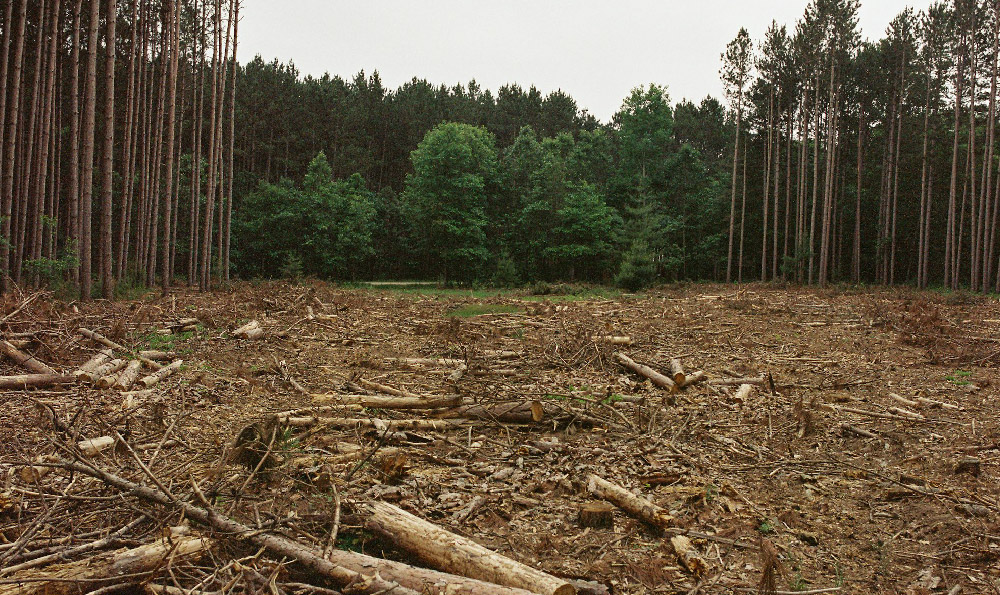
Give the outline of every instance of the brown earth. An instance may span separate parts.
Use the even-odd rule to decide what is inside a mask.
[[[119,392],[79,386],[0,392],[0,586],[11,545],[30,530],[15,559],[32,559],[48,548],[86,542],[148,514],[121,544],[145,543],[181,520],[177,514],[120,494],[101,483],[56,471],[35,484],[18,472],[37,456],[61,452],[67,433],[53,429],[53,411],[62,424],[88,438],[120,432],[163,483],[186,495],[196,479],[217,508],[251,525],[270,522],[275,531],[321,549],[330,533],[335,485],[345,511],[337,545],[409,562],[407,555],[357,525],[356,504],[381,499],[555,576],[602,582],[614,593],[755,593],[766,570],[775,574],[777,591],[836,589],[843,593],[967,593],[1000,593],[1000,422],[996,405],[1000,356],[1000,305],[993,299],[961,294],[696,285],[616,297],[493,295],[421,290],[347,290],[320,283],[300,285],[243,284],[208,295],[185,291],[119,303],[71,304],[39,296],[0,325],[7,338],[33,341],[24,349],[60,371],[71,372],[99,347],[75,332],[85,326],[133,349],[172,349],[186,366],[125,412]],[[365,379],[425,396],[458,394],[475,403],[538,401],[546,411],[542,422],[522,424],[478,420],[439,430],[390,431],[338,426],[327,416],[309,427],[278,427],[262,422],[273,414],[317,404],[293,384],[313,393],[357,391]],[[289,585],[311,579],[295,567],[224,536],[209,559],[153,578],[154,582],[215,592],[269,592],[266,577],[282,592],[308,592]],[[582,528],[576,515],[592,499],[585,484],[590,472],[628,488],[671,511],[676,529],[686,529],[708,569],[698,577],[683,568],[667,538],[616,509],[611,528]],[[702,383],[673,394],[624,369],[613,358],[616,351],[665,372],[672,357],[712,378],[768,376],[770,381],[738,399],[738,386]],[[243,466],[232,457],[234,438],[254,422],[259,433],[275,432]],[[144,476],[120,447],[106,452],[93,462],[138,482]],[[390,358],[448,358],[464,360],[469,370],[456,382],[449,379],[454,363],[411,365]],[[253,318],[266,330],[261,340],[234,339],[230,331]],[[155,331],[188,316],[200,320],[194,331],[164,337]],[[429,418],[423,413],[366,410],[351,417]],[[362,456],[338,464],[330,455],[360,445]],[[32,296],[8,296],[0,320]],[[0,375],[24,374],[9,360],[2,361]],[[603,336],[628,336],[632,345],[611,345]],[[778,563],[759,552],[773,544]]]

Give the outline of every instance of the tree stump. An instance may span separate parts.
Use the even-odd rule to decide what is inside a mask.
[[[578,518],[579,522],[582,527],[609,529],[613,528],[614,522],[614,506],[604,502],[591,502],[580,507]]]

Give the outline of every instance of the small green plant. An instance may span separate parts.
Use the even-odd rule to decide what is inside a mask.
[[[656,265],[653,254],[646,242],[642,240],[635,240],[623,256],[620,269],[614,280],[614,285],[633,292],[647,288],[655,283],[657,274]]]
[[[601,401],[607,405],[613,404],[621,401],[624,399],[623,395],[617,393],[613,393]]]
[[[760,521],[760,522],[757,528],[758,532],[764,535],[770,534],[774,532],[774,525],[769,519],[765,518]]]
[[[713,484],[708,484],[705,488],[705,496],[704,496],[706,504],[711,503],[718,495],[719,490],[717,486]]]
[[[946,376],[946,380],[957,386],[967,386],[971,384],[971,382],[965,379],[972,377],[972,372],[958,369],[953,374]]]

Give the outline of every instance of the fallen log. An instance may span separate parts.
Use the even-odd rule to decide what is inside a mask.
[[[264,331],[257,320],[252,320],[233,331],[232,336],[236,338],[242,338],[250,340],[257,339],[263,336]]]
[[[315,401],[326,402],[332,401],[345,405],[359,405],[363,407],[390,409],[438,409],[454,407],[460,404],[462,400],[461,395],[421,397],[387,397],[366,395],[328,393],[311,395]]]
[[[152,360],[157,361],[166,361],[171,359],[175,356],[173,353],[155,350],[144,350],[139,352],[139,356]]]
[[[5,355],[11,359],[18,365],[32,372],[39,374],[56,374],[55,370],[46,364],[40,361],[33,356],[25,353],[21,351],[7,340],[0,340],[0,351]]]
[[[99,352],[73,372],[74,376],[78,378],[95,370],[110,361],[113,357],[113,351],[109,348]]]
[[[85,559],[56,566],[51,570],[32,570],[18,573],[4,580],[0,587],[0,595],[74,595],[94,591],[120,582],[124,576],[132,578],[152,573],[167,565],[186,558],[194,558],[208,550],[211,545],[211,540],[190,536],[164,538],[153,543],[111,553],[101,554]]]
[[[457,407],[440,413],[437,417],[441,419],[450,419],[461,418],[508,423],[528,424],[541,422],[545,417],[545,412],[541,403],[537,401],[521,402],[504,403],[488,405],[476,404]]]
[[[704,559],[700,556],[688,537],[683,535],[674,535],[670,541],[672,546],[678,559],[687,570],[697,577],[703,575],[707,569],[707,565]]]
[[[693,385],[707,380],[707,374],[703,371],[697,371],[693,373],[686,376],[683,383],[681,384],[681,388],[686,388]]]
[[[148,389],[154,386],[166,378],[170,376],[180,368],[183,363],[183,360],[176,360],[169,365],[161,368],[152,374],[144,377],[139,380],[139,384],[145,388]]]
[[[117,389],[127,391],[137,380],[141,372],[141,362],[138,360],[131,360],[125,370],[121,372],[113,386]]]
[[[29,388],[44,388],[56,385],[62,385],[74,383],[76,379],[71,375],[49,374],[32,374],[28,375],[6,376],[0,376],[0,389],[7,390],[25,390]]]
[[[464,364],[464,360],[449,358],[405,358],[387,357],[385,361],[407,365],[434,366],[449,367]]]
[[[636,495],[622,487],[601,478],[592,474],[588,476],[587,485],[588,492],[597,497],[608,501],[617,506],[627,513],[650,525],[663,529],[667,529],[672,524],[673,518],[666,510],[646,499]]]
[[[87,456],[94,456],[105,450],[114,444],[114,438],[110,436],[97,437],[99,438],[80,440],[77,445],[83,454]]]
[[[82,327],[77,331],[83,336],[107,347],[116,350],[122,351],[128,353],[135,353],[134,351],[119,344],[94,331]],[[144,357],[140,354],[136,354],[139,360],[154,370],[159,370],[162,366],[151,359]]]
[[[360,378],[356,381],[362,387],[398,397],[402,397],[412,399],[421,399],[421,396],[403,389],[398,389],[372,381]]]
[[[576,589],[569,583],[486,548],[467,538],[460,536],[385,502],[374,502],[361,507],[370,515],[365,522],[366,528],[380,534],[402,549],[410,553],[423,562],[440,570],[501,585],[523,589],[542,595],[575,595]]]
[[[443,431],[459,427],[469,420],[463,419],[434,420],[426,419],[406,419],[394,420],[363,418],[341,418],[329,419],[305,418],[315,420],[313,423],[323,422],[327,427],[354,428],[367,427],[381,431],[414,430],[422,430]],[[294,425],[292,421],[304,418],[290,418],[289,424]]]
[[[308,570],[336,584],[347,592],[372,595],[388,593],[395,595],[435,594],[446,595],[531,595],[530,591],[507,587],[436,571],[419,568],[402,563],[377,558],[346,550],[332,550],[326,558],[312,548],[282,536],[265,533],[238,522],[214,510],[203,508],[181,499],[176,499],[157,489],[140,485],[100,469],[79,463],[64,461],[58,465],[68,470],[87,474],[136,497],[175,510],[183,511],[186,517],[216,530],[218,534],[246,540],[275,554],[296,560]],[[195,486],[196,494],[201,491]]]
[[[78,376],[78,381],[89,383],[95,383],[105,376],[113,374],[122,369],[127,365],[127,361],[123,359],[114,359],[100,366],[92,371],[84,372]]]
[[[673,392],[677,390],[677,384],[670,378],[645,365],[637,363],[627,356],[620,352],[615,354],[619,362],[629,370],[648,379],[655,385]]]
[[[670,362],[669,366],[672,378],[679,387],[685,386],[686,379],[686,375],[682,365],[679,359],[673,358]]]

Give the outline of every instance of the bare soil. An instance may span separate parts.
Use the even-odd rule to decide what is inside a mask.
[[[83,543],[148,514],[122,544],[145,543],[182,519],[176,514],[119,494],[96,481],[71,481],[64,471],[30,483],[17,471],[40,455],[60,454],[67,435],[54,430],[51,415],[86,438],[121,433],[163,483],[186,495],[197,480],[218,510],[322,549],[332,527],[334,485],[345,510],[337,546],[409,562],[408,554],[354,524],[353,504],[381,499],[555,576],[601,582],[614,593],[756,593],[765,571],[774,574],[777,591],[836,590],[853,593],[1000,593],[1000,421],[996,404],[1000,358],[1000,305],[993,299],[962,294],[695,285],[614,297],[540,297],[390,289],[339,289],[328,284],[243,284],[208,295],[185,291],[126,302],[78,304],[38,296],[0,326],[6,337],[33,340],[26,350],[62,372],[72,372],[100,347],[75,332],[87,327],[131,348],[173,350],[186,366],[130,410],[118,391],[78,386],[0,393],[0,569],[9,546],[30,530],[19,560],[56,545]],[[473,403],[539,402],[546,419],[525,425],[478,419],[443,430],[384,431],[362,427],[340,427],[327,416],[308,426],[280,427],[265,464],[240,464],[232,454],[240,432],[279,413],[318,405],[308,393],[352,392],[360,378],[425,396],[459,393]],[[283,592],[306,592],[287,585],[311,579],[294,565],[222,537],[211,559],[151,578],[152,582],[212,592],[270,592],[266,576]],[[581,528],[579,507],[593,501],[584,479],[592,472],[669,509],[677,528],[688,530],[708,570],[696,577],[681,565],[667,537],[616,509],[612,528]],[[619,366],[615,351],[665,372],[677,357],[688,372],[703,370],[711,380],[672,394]],[[104,468],[143,482],[136,463],[117,448],[94,460]],[[721,378],[762,376],[769,380],[741,399],[738,387],[710,383]],[[455,383],[452,364],[408,364],[392,358],[447,358],[464,360],[469,370]],[[231,338],[231,331],[251,319],[260,321],[266,336],[256,341]],[[435,418],[430,413],[366,410],[353,416],[386,419]],[[200,320],[196,329],[167,336],[156,331],[189,316]],[[345,442],[361,446],[362,457],[329,463]],[[0,319],[32,297],[27,293],[3,302]],[[24,374],[9,360],[2,361],[0,375]],[[631,345],[612,345],[604,336],[630,337]],[[760,553],[773,545],[777,563]]]

